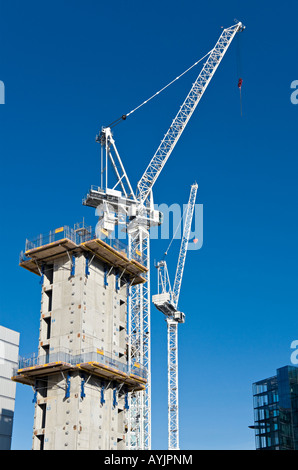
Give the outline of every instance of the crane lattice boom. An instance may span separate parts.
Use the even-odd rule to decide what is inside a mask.
[[[180,109],[167,132],[161,142],[151,161],[140,180],[137,186],[138,190],[138,197],[140,201],[144,202],[147,198],[154,184],[180,137],[188,122],[207,88],[209,83],[237,32],[243,28],[241,21],[235,25],[223,30],[221,36],[213,49]]]
[[[174,284],[173,289],[173,303],[177,310],[181,286],[184,268],[189,238],[195,203],[198,185],[196,183],[191,186],[190,196],[187,208],[185,223],[184,228],[180,250],[176,272]]]

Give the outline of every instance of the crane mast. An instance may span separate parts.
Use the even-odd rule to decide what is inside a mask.
[[[96,208],[99,214],[98,228],[109,236],[117,224],[121,223],[127,228],[129,257],[137,256],[147,269],[146,283],[138,286],[131,286],[129,294],[128,325],[129,346],[128,351],[128,361],[130,365],[136,362],[147,369],[148,378],[145,392],[137,392],[131,395],[129,413],[129,449],[151,449],[151,373],[150,330],[150,242],[149,238],[151,225],[158,225],[162,224],[162,215],[155,210],[151,201],[152,188],[174,148],[207,87],[218,66],[237,32],[243,30],[243,26],[240,22],[228,28],[224,29],[218,41],[212,50],[201,72],[192,87],[188,95],[137,185],[137,190],[134,194],[115,144],[110,127],[104,127],[96,139],[102,145],[101,172],[101,187],[92,186],[82,204]],[[108,163],[112,168],[116,181],[111,189],[108,184]],[[105,174],[105,183],[103,183],[103,174]],[[105,159],[102,153],[105,148]]]
[[[158,294],[152,297],[154,305],[165,315],[167,324],[168,370],[168,450],[179,450],[179,416],[178,391],[178,323],[184,323],[185,319],[185,315],[178,310],[178,304],[182,281],[193,215],[198,185],[195,182],[191,187],[184,226],[173,289],[172,291],[167,266],[165,259],[157,264],[158,272]]]

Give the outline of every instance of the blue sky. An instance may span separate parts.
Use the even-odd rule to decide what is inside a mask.
[[[251,386],[253,382],[275,374],[276,368],[290,364],[291,342],[298,339],[297,316],[297,142],[298,106],[291,103],[291,82],[298,79],[297,1],[211,1],[203,4],[192,0],[170,0],[144,2],[116,0],[112,2],[67,0],[37,1],[1,0],[1,51],[0,78],[5,84],[5,105],[0,105],[0,117],[2,254],[0,324],[21,332],[20,354],[25,355],[38,350],[40,295],[39,278],[18,267],[18,256],[27,239],[63,225],[71,225],[83,219],[95,226],[94,210],[82,206],[81,201],[91,184],[99,184],[100,152],[94,138],[100,128],[132,109],[182,72],[212,48],[224,28],[234,24],[235,17],[248,27],[229,49],[155,186],[155,203],[187,203],[191,183],[198,181],[197,202],[204,205],[204,242],[202,250],[188,252],[179,306],[186,315],[186,322],[179,331],[180,449],[254,449],[254,435],[248,427],[253,421]],[[114,138],[134,188],[199,72],[196,68],[114,129]],[[152,307],[152,449],[167,449],[167,403],[166,324],[160,313]],[[33,420],[32,389],[18,384],[12,445],[13,449],[30,449]],[[162,256],[168,242],[152,240],[152,262]],[[168,258],[169,271],[174,277],[179,243],[174,242]],[[240,72],[243,79],[243,114],[241,118],[237,84]],[[152,294],[156,286],[156,274],[152,268]]]

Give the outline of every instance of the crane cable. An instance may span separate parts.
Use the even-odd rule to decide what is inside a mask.
[[[128,113],[123,115],[119,118],[114,121],[108,126],[105,126],[111,128],[115,126],[121,122],[122,120],[126,120],[126,118],[132,114],[137,110],[153,99],[155,97],[162,92],[172,84],[176,81],[178,80],[189,71],[213,52],[214,48],[213,48],[206,54],[200,59],[178,76],[158,91],[149,98],[133,109]]]
[[[242,118],[242,97],[241,90],[243,82],[242,76],[242,72],[241,53],[241,39],[240,35],[237,35],[237,40],[236,45],[237,43],[236,53],[237,71],[238,77],[241,77],[238,80],[238,87],[240,95],[240,112]]]
[[[138,106],[129,112],[126,116],[127,117],[133,113],[138,109],[151,100],[167,88],[172,84],[179,79],[194,67],[205,58],[213,51],[213,49],[210,51],[204,56],[196,62],[181,74],[174,79],[165,86],[162,88],[148,99],[146,100]]]

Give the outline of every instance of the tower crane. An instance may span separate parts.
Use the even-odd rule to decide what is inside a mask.
[[[131,396],[129,412],[129,447],[134,450],[143,449],[151,449],[151,364],[150,341],[150,244],[149,240],[150,226],[162,224],[162,214],[154,209],[152,191],[153,187],[194,111],[237,32],[242,31],[243,23],[239,22],[223,30],[213,49],[208,53],[208,57],[199,75],[193,84],[191,89],[137,185],[136,192],[134,192],[116,146],[111,129],[114,126],[103,127],[96,139],[101,145],[101,187],[92,186],[82,204],[96,208],[99,219],[97,226],[98,231],[102,231],[109,236],[113,231],[116,225],[121,224],[125,227],[128,239],[128,255],[134,259],[139,258],[147,269],[146,283],[130,286],[128,319],[129,337],[128,360],[130,366],[136,362],[147,369],[147,384],[145,392],[137,392]],[[113,188],[109,188],[108,169],[111,165],[116,181]],[[124,119],[135,110],[119,119]]]
[[[173,288],[172,290],[167,265],[164,259],[157,264],[158,274],[158,294],[152,296],[152,300],[157,309],[165,315],[167,324],[167,340],[168,374],[168,450],[179,450],[179,418],[178,395],[178,323],[185,323],[185,315],[178,310],[178,304],[181,286],[190,233],[198,185],[195,182],[191,187],[182,238]]]

